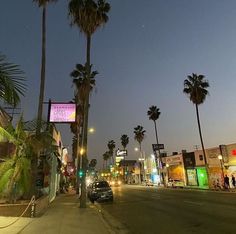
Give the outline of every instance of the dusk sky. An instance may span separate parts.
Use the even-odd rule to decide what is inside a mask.
[[[97,130],[93,135],[89,135],[89,159],[94,158],[101,159],[103,154],[107,149],[107,141],[112,140],[116,141],[117,148],[121,148],[120,140],[121,134],[126,134],[131,138],[128,147],[128,159],[137,159],[139,155],[133,149],[139,145],[134,141],[133,129],[138,125],[142,125],[146,131],[146,137],[143,142],[143,148],[147,157],[152,151],[151,144],[155,143],[154,124],[147,118],[147,111],[150,106],[154,105],[160,108],[161,114],[157,123],[160,142],[165,145],[165,150],[170,154],[174,151],[181,152],[182,148],[189,151],[194,150],[195,144],[200,147],[200,143],[194,106],[183,92],[183,82],[191,73],[204,74],[210,85],[209,95],[203,105],[199,107],[204,141],[206,148],[236,142],[236,4],[235,0],[125,0],[110,0],[111,8],[109,15],[109,22],[102,28],[97,31],[92,38],[91,61],[95,68],[99,73],[96,79],[96,90],[92,93],[89,124]],[[7,56],[9,61],[18,64],[25,73],[27,80],[28,90],[22,101],[21,107],[25,120],[30,120],[36,117],[37,111],[40,80],[41,54],[41,9],[30,0],[1,0],[0,27],[0,51]],[[76,27],[70,27],[70,21],[68,17],[67,0],[60,0],[55,4],[50,4],[47,13],[47,55],[45,101],[50,98],[54,101],[70,102],[73,97],[72,80],[69,75],[77,63],[85,63],[85,38]],[[70,125],[56,125],[62,134],[63,145],[71,147],[72,137],[69,126]],[[44,117],[47,113],[47,107],[45,106]]]

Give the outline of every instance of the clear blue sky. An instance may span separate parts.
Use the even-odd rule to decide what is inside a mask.
[[[128,148],[130,160],[139,157],[133,150],[137,145],[133,139],[133,128],[140,124],[147,130],[143,146],[147,156],[151,153],[151,144],[155,143],[153,123],[148,118],[146,113],[150,105],[155,105],[160,108],[161,114],[158,124],[158,132],[161,143],[165,144],[165,149],[170,153],[184,149],[193,150],[195,145],[200,145],[194,106],[182,92],[184,79],[192,72],[205,75],[210,84],[209,90],[210,94],[205,103],[200,107],[203,135],[206,147],[210,147],[236,142],[236,113],[235,109],[236,99],[236,0],[197,0],[109,0],[112,8],[109,15],[110,19],[106,26],[96,32],[92,39],[92,62],[98,71],[96,91],[92,95],[89,125],[96,128],[96,134],[89,136],[89,158],[101,158],[106,149],[107,141],[113,139],[120,148],[120,135],[127,134],[130,138],[130,143]],[[25,72],[27,77],[28,91],[21,105],[26,121],[36,116],[38,101],[40,74],[41,42],[41,11],[36,4],[28,0],[1,0],[0,29],[0,51],[6,55],[10,61],[20,65]],[[47,18],[47,59],[45,101],[50,98],[55,101],[70,101],[73,96],[73,91],[71,79],[69,75],[76,63],[85,63],[85,39],[78,29],[70,27],[67,15],[67,0],[59,0],[56,4],[52,4],[48,7]],[[62,133],[64,145],[71,145],[71,136],[68,125],[58,126]]]

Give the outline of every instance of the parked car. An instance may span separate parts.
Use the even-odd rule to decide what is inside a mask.
[[[103,181],[98,181],[94,182],[88,187],[88,191],[87,195],[91,202],[94,203],[94,201],[113,201],[113,193],[111,188],[107,181]]]
[[[184,182],[180,180],[176,179],[169,179],[167,185],[167,187],[177,188],[178,187],[183,188],[184,186]]]

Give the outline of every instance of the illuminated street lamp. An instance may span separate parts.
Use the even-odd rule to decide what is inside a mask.
[[[95,131],[96,130],[92,127],[90,128],[89,129],[89,133],[94,133]]]
[[[85,151],[82,147],[80,150],[80,155],[82,156],[85,152]]]
[[[218,159],[220,160],[221,169],[222,173],[222,179],[224,182],[224,176],[223,163],[223,159],[222,155],[218,155]]]

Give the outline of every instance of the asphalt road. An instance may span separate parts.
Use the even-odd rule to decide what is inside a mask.
[[[105,219],[112,225],[116,233],[147,234],[171,234],[182,233],[180,234],[190,233],[235,234],[236,232],[236,193],[230,192],[219,192],[196,190],[174,189],[158,189],[153,187],[149,187],[129,185],[123,185],[123,186],[113,188],[114,196],[114,203],[101,203],[98,205],[104,214]]]

